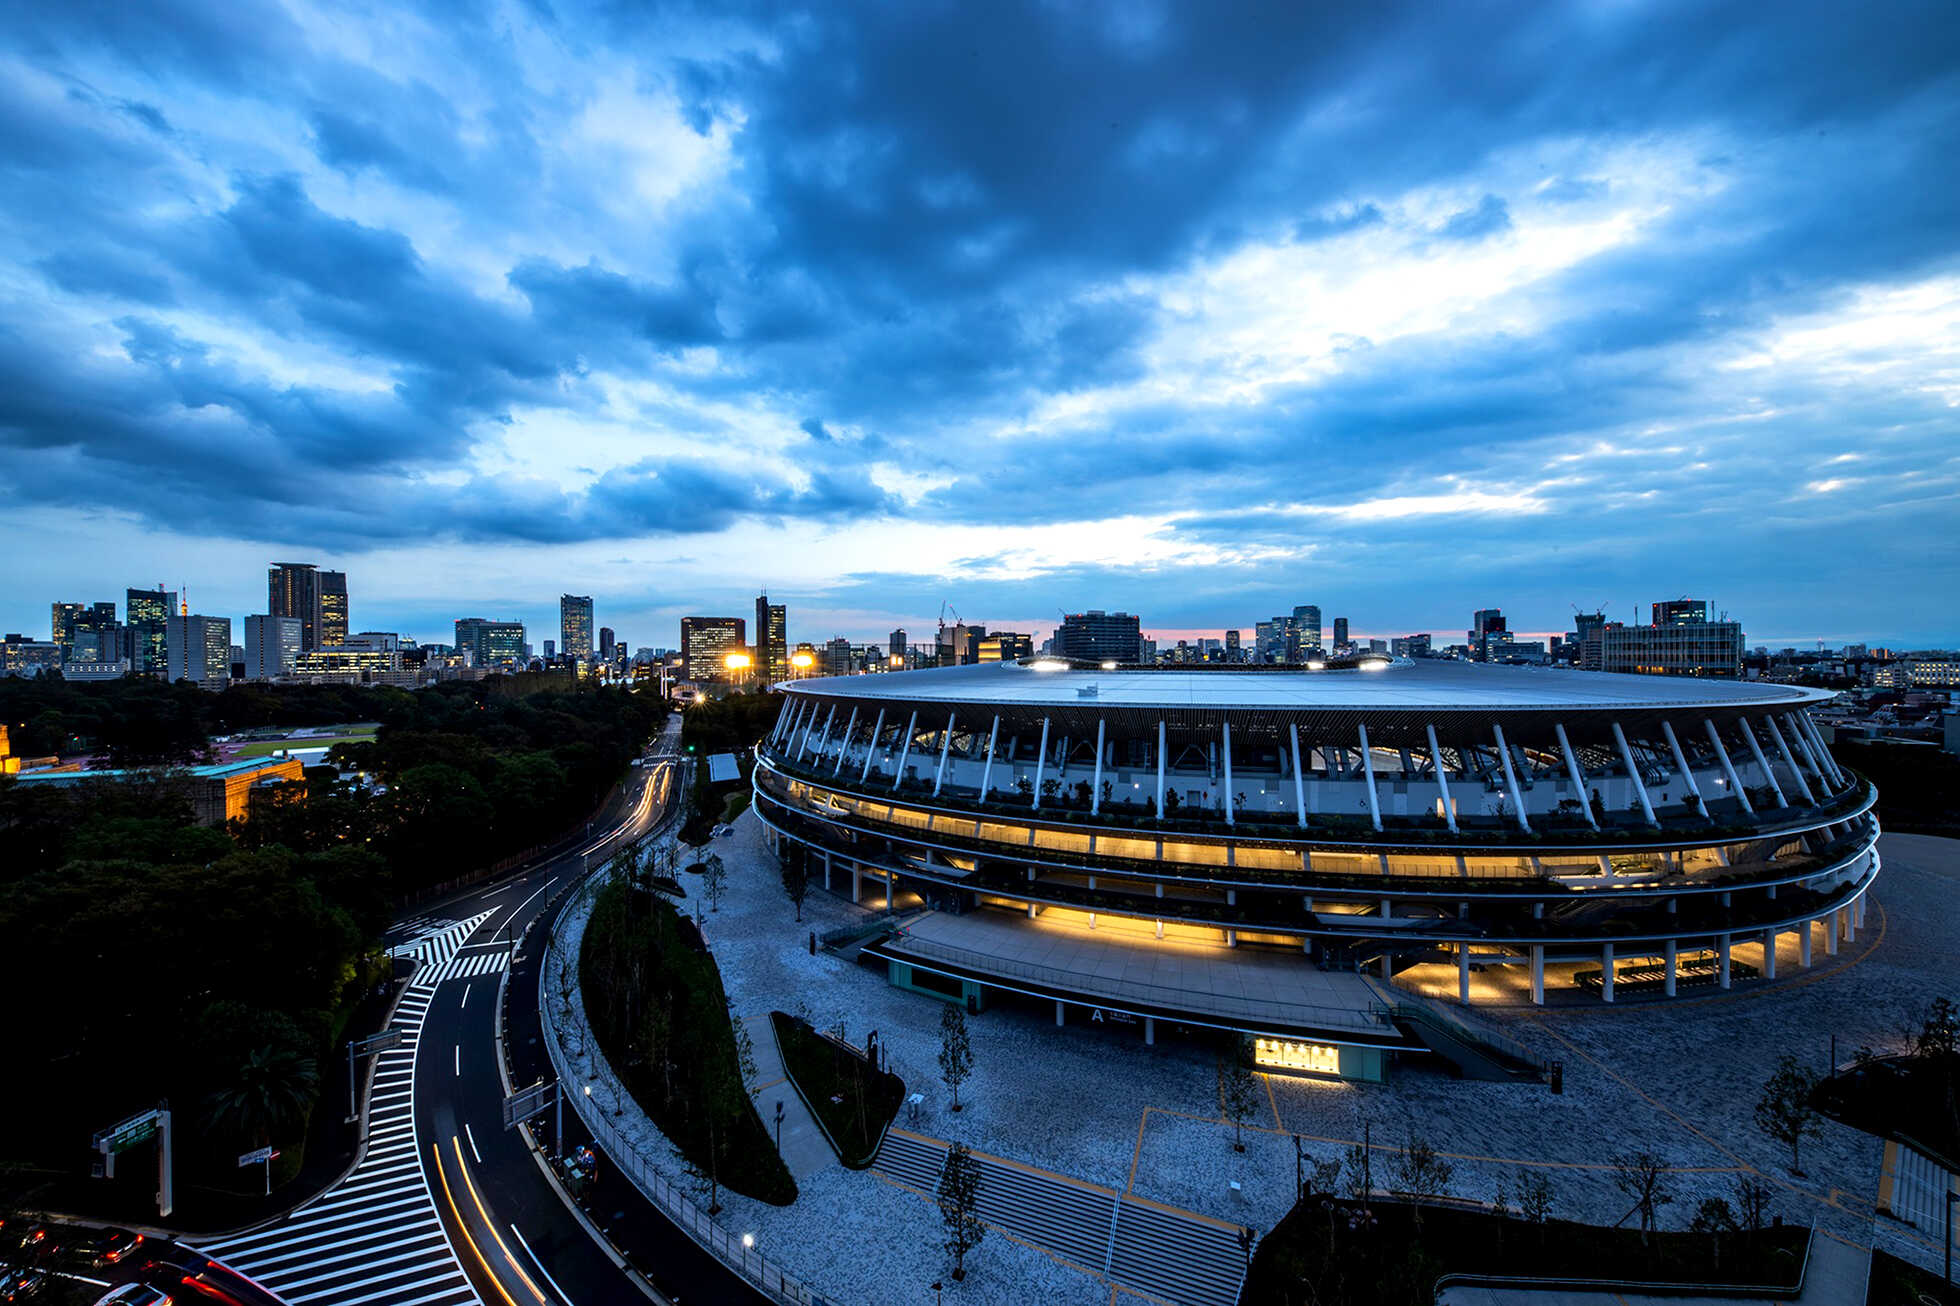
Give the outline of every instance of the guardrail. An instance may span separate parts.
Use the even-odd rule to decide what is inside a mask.
[[[568,1091],[564,1095],[611,1160],[664,1216],[716,1259],[771,1300],[789,1306],[834,1306],[788,1273],[782,1267],[716,1223],[683,1188],[655,1171],[588,1091]],[[557,1003],[547,990],[540,1005],[545,1046],[560,1083],[589,1087],[572,1074],[562,1044]],[[547,986],[567,943],[563,920],[585,894],[584,886],[569,895],[552,922],[550,941],[542,973]],[[582,1041],[597,1065],[605,1067],[605,1058],[578,1002],[567,1004],[572,1023],[581,1030]],[[617,1109],[625,1106],[623,1088],[607,1069],[606,1078]],[[585,881],[599,887],[607,875],[602,867]],[[582,940],[582,927],[570,943]]]
[[[1541,1079],[1550,1075],[1551,1064],[1517,1040],[1493,1030],[1480,1030],[1434,1006],[1404,998],[1398,998],[1377,1004],[1386,1017],[1428,1026],[1444,1035],[1530,1069]]]

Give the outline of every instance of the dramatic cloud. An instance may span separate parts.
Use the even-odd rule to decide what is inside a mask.
[[[1960,36],[1949,7],[1650,3],[1612,6],[809,5],[476,4],[441,10],[182,3],[17,6],[0,25],[0,459],[13,557],[0,626],[42,631],[49,600],[102,598],[169,567],[216,611],[252,611],[270,551],[345,565],[360,623],[433,637],[461,605],[548,621],[559,589],[590,590],[635,643],[670,644],[682,610],[734,610],[762,584],[790,603],[795,637],[871,636],[953,601],[970,619],[1046,628],[1060,606],[1130,607],[1160,629],[1220,629],[1312,600],[1371,634],[1460,629],[1471,607],[1501,604],[1524,629],[1559,629],[1571,607],[1704,593],[1762,637],[1952,642],[1960,563]]]

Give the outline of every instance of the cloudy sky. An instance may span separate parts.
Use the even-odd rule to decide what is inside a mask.
[[[1191,5],[1052,3],[583,6],[558,0],[454,6],[70,2],[8,6],[0,20],[0,548],[0,627],[45,635],[51,599],[97,600],[162,580],[207,613],[262,611],[266,562],[311,559],[349,572],[355,625],[442,639],[456,615],[518,616],[554,636],[559,591],[586,592],[633,644],[673,644],[682,612],[744,612],[759,585],[790,605],[793,639],[928,630],[943,600],[974,622],[1045,631],[1060,608],[1128,608],[1157,630],[1214,633],[1311,601],[1367,634],[1463,630],[1472,607],[1502,605],[1523,630],[1563,630],[1575,603],[1625,620],[1652,599],[1692,593],[1742,618],[1752,642],[1960,640],[1960,23],[1951,4]]]

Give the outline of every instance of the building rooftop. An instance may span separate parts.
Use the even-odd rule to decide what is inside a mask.
[[[874,701],[1093,708],[1374,709],[1627,709],[1801,706],[1829,701],[1834,693],[1790,685],[1407,659],[1379,662],[1373,667],[1269,667],[1077,669],[1045,658],[1025,663],[1000,663],[795,681],[779,686],[789,693]]]

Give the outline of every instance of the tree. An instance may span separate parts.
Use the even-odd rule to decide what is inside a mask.
[[[1763,1227],[1769,1200],[1772,1194],[1768,1186],[1752,1175],[1744,1175],[1738,1178],[1736,1186],[1736,1206],[1742,1227],[1752,1233],[1760,1231]]]
[[[1233,1044],[1230,1052],[1218,1056],[1216,1060],[1220,1104],[1223,1116],[1234,1126],[1234,1151],[1243,1152],[1242,1127],[1257,1109],[1259,1085],[1251,1066],[1246,1039],[1241,1035]]]
[[[1343,1152],[1344,1172],[1344,1185],[1351,1200],[1365,1205],[1373,1194],[1371,1148],[1364,1124],[1364,1139],[1349,1146]]]
[[[1722,1234],[1736,1232],[1737,1223],[1728,1202],[1720,1197],[1708,1197],[1699,1204],[1689,1226],[1692,1232],[1706,1234],[1710,1236],[1713,1267],[1719,1271]]]
[[[754,1053],[754,1044],[745,1022],[735,1013],[732,999],[726,999],[729,1011],[729,1016],[741,1079],[745,1086],[759,1079]]]
[[[982,1242],[986,1228],[977,1215],[978,1167],[966,1146],[956,1142],[951,1145],[937,1190],[937,1198],[945,1231],[943,1248],[953,1259],[952,1277],[957,1281],[964,1279],[964,1257]]]
[[[266,1145],[279,1133],[301,1122],[319,1081],[316,1063],[291,1049],[267,1046],[254,1049],[239,1063],[226,1084],[210,1094],[206,1101],[208,1122],[219,1131]]]
[[[1649,1235],[1656,1228],[1659,1208],[1672,1203],[1673,1197],[1669,1187],[1669,1175],[1664,1158],[1653,1152],[1644,1150],[1616,1155],[1612,1160],[1615,1186],[1634,1200],[1641,1219],[1642,1245],[1649,1246]]]
[[[973,1063],[973,1053],[963,1007],[948,1004],[942,1011],[941,1024],[941,1048],[938,1059],[943,1080],[952,1092],[952,1111],[957,1112],[962,1109],[958,1099],[959,1086],[970,1076]]]
[[[810,883],[807,852],[798,847],[789,851],[782,859],[781,874],[783,885],[795,908],[797,922],[801,922],[801,908],[807,896]]]
[[[718,911],[721,898],[726,886],[727,876],[726,869],[719,855],[710,853],[701,864],[701,872],[704,894],[708,899],[712,911]]]
[[[1773,1139],[1791,1147],[1791,1173],[1801,1177],[1800,1148],[1803,1138],[1821,1135],[1818,1115],[1811,1101],[1818,1077],[1800,1065],[1794,1056],[1785,1054],[1766,1083],[1762,1095],[1755,1108],[1755,1118],[1760,1128]]]
[[[1960,1008],[1950,999],[1940,997],[1931,1001],[1915,1041],[1917,1055],[1924,1058],[1952,1058],[1960,1048]]]
[[[1542,1241],[1544,1227],[1549,1220],[1554,1194],[1553,1187],[1548,1178],[1535,1171],[1528,1170],[1519,1172],[1515,1188],[1519,1212],[1526,1221],[1538,1227]]]
[[[1396,1178],[1399,1186],[1410,1198],[1415,1225],[1420,1228],[1422,1219],[1421,1202],[1441,1196],[1453,1175],[1453,1166],[1441,1157],[1427,1140],[1417,1135],[1411,1128],[1395,1164]]]

